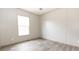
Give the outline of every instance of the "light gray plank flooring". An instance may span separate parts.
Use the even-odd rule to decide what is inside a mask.
[[[25,42],[24,42],[17,44],[5,47],[0,49],[0,51],[79,51],[79,48],[77,47],[67,45],[60,43],[55,42],[48,40],[40,39],[36,39],[38,40],[33,40]]]

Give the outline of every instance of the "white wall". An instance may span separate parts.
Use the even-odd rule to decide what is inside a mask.
[[[23,11],[23,10],[12,8],[0,8],[0,46],[2,46],[14,43],[22,41],[27,40],[34,38],[40,37],[40,27],[39,20],[39,16],[32,14],[28,12]],[[19,37],[18,34],[18,29],[17,20],[17,16],[18,14],[26,16],[29,16],[30,18],[30,35],[24,36]]]
[[[42,26],[41,24],[42,28],[42,37],[46,39],[48,39],[54,41],[61,42],[67,44],[78,46],[79,46],[79,9],[73,9],[75,8],[69,9],[65,8],[67,9],[62,8],[64,9],[56,9],[56,10],[49,13],[41,16],[41,22]]]
[[[23,41],[28,40],[34,38],[36,38],[42,36],[43,38],[51,40],[60,42],[72,45],[79,46],[79,9],[56,9],[56,10],[44,15],[40,16],[40,17],[34,14],[27,12],[26,12],[22,10],[13,8],[14,9],[10,8],[7,8],[3,9],[5,8],[0,8],[0,46],[2,46],[14,43]],[[19,14],[26,16],[29,16],[30,18],[30,35],[27,36],[23,36],[19,37],[18,34],[17,17],[18,13]],[[42,29],[40,32],[40,25],[41,25],[41,29]],[[41,23],[40,22],[41,19]]]

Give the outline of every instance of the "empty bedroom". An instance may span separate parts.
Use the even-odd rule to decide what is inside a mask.
[[[0,51],[79,51],[79,8],[0,8]]]

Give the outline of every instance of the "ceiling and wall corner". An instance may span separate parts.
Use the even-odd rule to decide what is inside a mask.
[[[47,13],[51,11],[53,11],[57,8],[19,8],[22,9],[26,11],[30,12],[37,15],[42,15]]]

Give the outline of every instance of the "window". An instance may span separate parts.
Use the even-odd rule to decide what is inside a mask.
[[[18,15],[18,35],[21,36],[25,35],[29,35],[29,17],[22,16]]]

